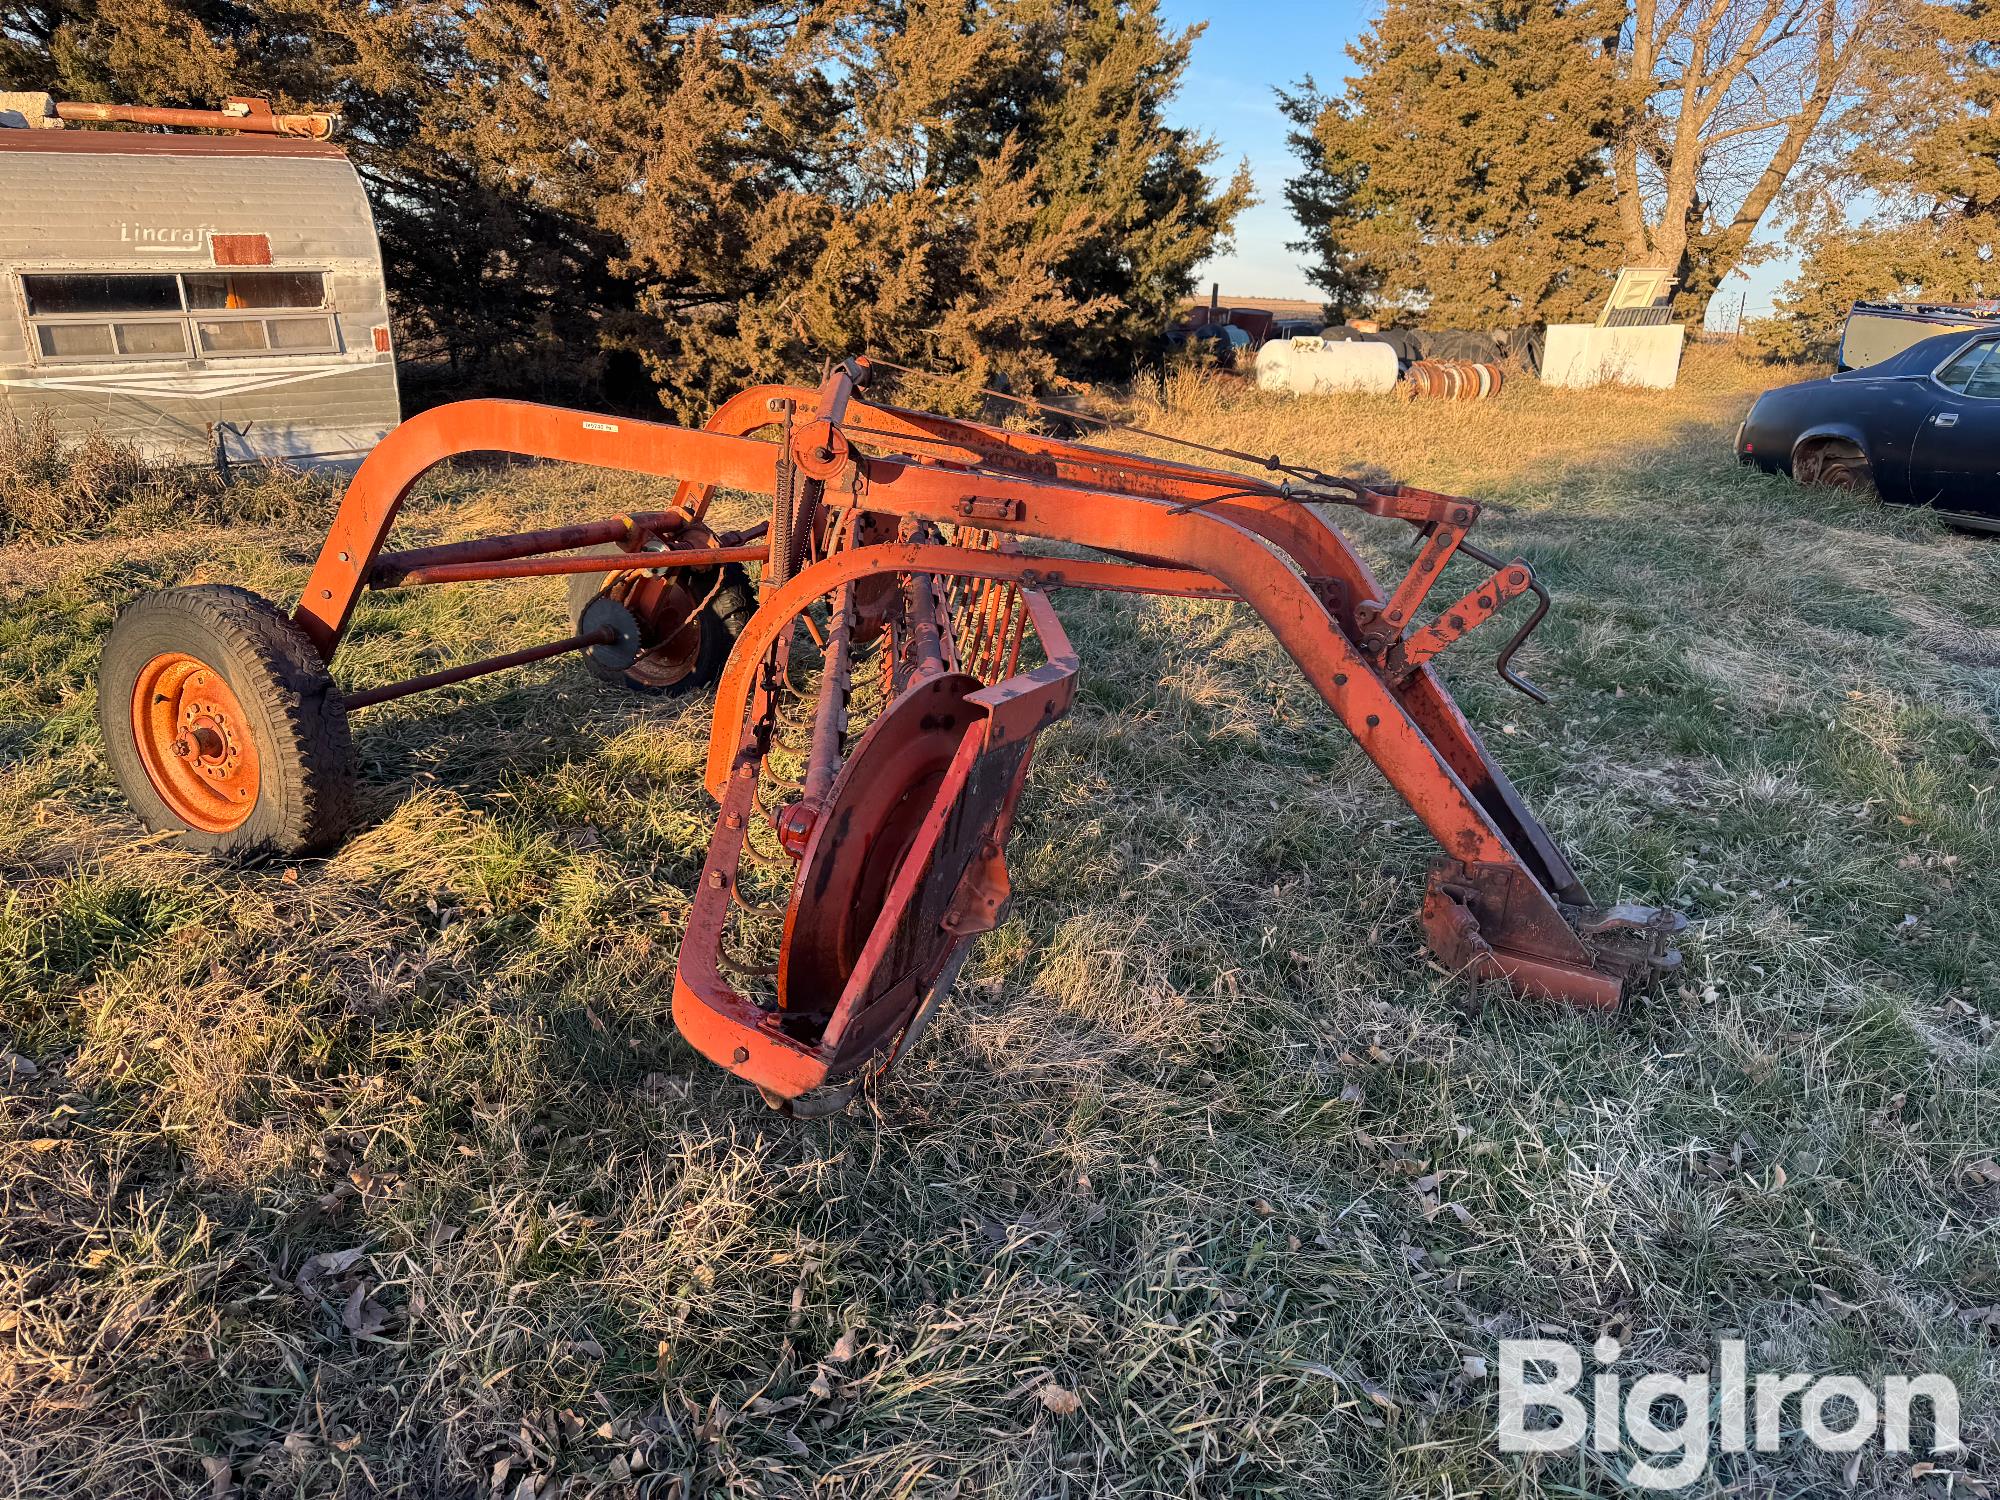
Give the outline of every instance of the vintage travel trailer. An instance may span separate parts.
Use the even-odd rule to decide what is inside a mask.
[[[400,418],[381,257],[369,205],[353,165],[328,139],[334,122],[326,115],[274,115],[261,100],[230,100],[220,112],[56,103],[43,94],[0,97],[0,322],[0,422],[50,417],[64,437],[98,431],[156,457],[355,464]],[[195,127],[198,134],[133,127]]]

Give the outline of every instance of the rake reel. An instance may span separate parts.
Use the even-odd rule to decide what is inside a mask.
[[[145,821],[206,849],[302,852],[337,842],[351,817],[350,711],[561,653],[581,653],[596,676],[645,691],[716,690],[704,781],[720,809],[678,958],[673,1016],[693,1047],[795,1114],[838,1106],[913,1047],[979,934],[1001,921],[1008,907],[1007,837],[1038,736],[1068,712],[1079,667],[1048,595],[1076,588],[1244,601],[1258,614],[1443,849],[1422,904],[1430,947],[1449,968],[1575,1005],[1607,1009],[1677,966],[1677,913],[1596,903],[1452,701],[1433,669],[1439,654],[1526,593],[1537,602],[1497,661],[1503,679],[1539,698],[1510,660],[1549,606],[1527,563],[1493,557],[1468,541],[1478,503],[1402,486],[1371,486],[1260,458],[1270,478],[1153,459],[861,400],[869,360],[838,367],[817,389],[761,385],[728,400],[701,431],[498,400],[445,405],[401,424],[352,480],[297,607],[289,616],[242,590],[207,585],[146,596],[122,617],[106,643],[99,708],[114,771]],[[328,671],[363,593],[477,579],[570,576],[572,634],[561,641],[345,694]],[[677,479],[670,510],[400,552],[384,549],[399,507],[421,474],[456,455],[488,450]],[[1334,507],[1410,525],[1422,542],[1408,573],[1385,590],[1324,513]],[[708,527],[710,500],[723,488],[769,497],[770,519],[734,533]],[[1424,625],[1420,609],[1456,554],[1487,569],[1487,577]],[[753,609],[745,566],[761,568]]]

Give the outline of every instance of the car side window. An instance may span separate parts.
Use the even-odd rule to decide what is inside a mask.
[[[1935,379],[1948,390],[1974,397],[2000,398],[2000,357],[1996,357],[1996,351],[2000,351],[2000,343],[1990,340],[1977,343],[1964,350],[1937,371]]]
[[[1963,392],[1968,396],[2000,400],[2000,344],[1988,344],[1988,358],[1972,374]]]

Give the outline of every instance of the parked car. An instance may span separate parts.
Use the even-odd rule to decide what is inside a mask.
[[[1928,338],[1872,366],[1770,390],[1760,395],[1738,432],[1735,449],[1741,462],[1805,482],[1859,489],[1871,486],[1890,503],[1936,507],[1960,524],[1983,530],[2000,530],[2000,331],[1959,331]]]
[[[1228,323],[1211,323],[1184,329],[1171,330],[1166,338],[1170,352],[1190,350],[1211,360],[1224,370],[1237,367],[1240,356],[1244,365],[1248,364],[1247,354],[1252,348],[1251,336],[1242,328]]]

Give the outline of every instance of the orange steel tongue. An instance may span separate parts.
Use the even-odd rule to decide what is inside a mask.
[[[403,423],[365,461],[347,493],[294,618],[330,662],[363,591],[626,565],[548,556],[606,540],[692,570],[755,554],[765,560],[760,603],[734,646],[718,688],[704,778],[721,809],[681,944],[672,1009],[691,1045],[795,1113],[840,1104],[912,1047],[979,933],[1001,921],[1009,905],[1006,840],[1037,736],[1069,710],[1079,666],[1047,596],[1071,588],[1239,600],[1253,609],[1442,848],[1422,904],[1422,932],[1447,968],[1529,994],[1602,1009],[1677,967],[1677,913],[1596,903],[1442,686],[1434,664],[1453,645],[1526,593],[1537,600],[1495,663],[1504,681],[1545,702],[1511,661],[1549,605],[1527,562],[1493,557],[1469,541],[1478,503],[1399,485],[1368,485],[1225,449],[1206,450],[1262,467],[1272,478],[1147,457],[861,400],[869,362],[849,361],[817,387],[756,386],[723,403],[702,431],[513,402],[475,401],[436,408]],[[680,481],[671,511],[395,554],[382,547],[405,494],[432,465],[468,451],[498,451],[663,476]],[[1335,507],[1413,527],[1421,545],[1405,577],[1383,588],[1325,512]],[[718,540],[700,524],[718,487],[768,497],[768,524]],[[1450,564],[1463,558],[1475,583],[1426,623],[1426,602]]]

